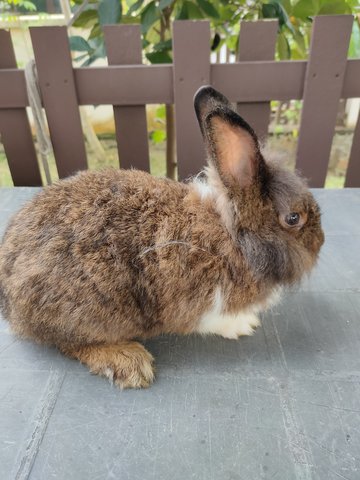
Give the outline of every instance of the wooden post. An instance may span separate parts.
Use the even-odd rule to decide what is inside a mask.
[[[251,21],[241,23],[239,39],[239,45],[237,61],[249,61],[272,60],[274,59],[278,26],[278,20],[268,20],[264,21]],[[271,111],[270,102],[253,102],[251,103],[237,103],[237,111],[252,127],[260,140],[265,140],[268,132]]]
[[[136,106],[113,106],[114,113],[118,151],[121,168],[130,168],[135,167],[147,171],[150,169],[146,109],[146,105],[138,105]],[[139,25],[109,25],[104,27],[105,39],[107,53],[109,65],[123,65],[142,64],[141,30]],[[124,88],[122,85],[117,85],[119,89]]]
[[[30,30],[41,92],[46,114],[58,172],[60,178],[66,177],[80,170],[87,168],[86,154],[75,85],[66,27],[34,27]]]
[[[25,108],[0,108],[0,139],[3,144],[14,186],[38,186],[42,185],[41,175],[28,119]],[[11,40],[10,32],[4,30],[0,30],[0,69],[17,69],[15,54]]]
[[[333,138],[339,101],[342,92],[344,76],[347,60],[347,54],[353,21],[353,17],[349,15],[335,16],[321,16],[315,17],[310,48],[310,54],[306,72],[303,104],[297,153],[296,166],[309,180],[310,187],[323,187],[325,182]]]
[[[210,24],[206,21],[176,21],[173,25],[174,84],[176,140],[177,146],[178,179],[184,179],[195,174],[202,168],[205,162],[205,156],[203,144],[193,105],[193,97],[199,87],[210,83]]]

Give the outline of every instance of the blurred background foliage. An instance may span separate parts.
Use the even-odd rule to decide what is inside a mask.
[[[312,20],[315,15],[342,14],[355,14],[354,28],[349,51],[349,57],[360,57],[360,19],[356,14],[360,13],[358,0],[270,0],[266,1],[252,0],[153,0],[149,1],[117,0],[89,0],[84,4],[83,0],[73,0],[79,10],[72,25],[83,34],[70,36],[71,49],[76,52],[75,60],[83,66],[88,66],[98,59],[106,56],[103,37],[102,24],[137,23],[141,25],[144,55],[149,63],[172,63],[171,21],[186,19],[209,19],[211,27],[211,48],[219,60],[221,50],[226,52],[226,60],[237,53],[241,20],[278,19],[279,23],[276,56],[279,60],[307,58],[309,48]],[[171,115],[170,109],[158,108],[155,117],[155,128],[150,131],[151,140],[156,143],[162,142],[167,138],[169,143],[173,141],[165,130],[166,124],[163,120]],[[291,111],[296,115],[298,107]],[[277,126],[278,134],[283,127]],[[174,161],[168,158],[168,163]],[[288,115],[292,114],[290,109]]]
[[[132,23],[141,24],[144,53],[150,63],[172,63],[171,21],[187,19],[210,19],[212,35],[212,50],[217,52],[225,45],[231,54],[237,54],[240,20],[278,19],[279,25],[277,47],[277,58],[282,59],[301,59],[306,58],[309,46],[312,18],[317,15],[355,14],[354,29],[349,52],[351,57],[360,57],[360,4],[358,0],[195,0],[46,0],[0,0],[0,12],[16,13],[35,12],[62,13],[64,3],[68,3],[74,16],[70,25],[78,30],[78,34],[72,36],[71,46],[74,51],[79,52],[77,59],[84,65],[89,65],[99,58],[105,58],[105,52],[102,28],[103,24]]]
[[[103,24],[130,23],[141,23],[144,53],[150,63],[170,63],[172,59],[171,24],[172,20],[189,19],[210,19],[212,34],[212,51],[220,51],[224,43],[231,54],[237,54],[240,20],[251,20],[277,18],[279,22],[277,53],[278,59],[301,59],[306,58],[309,46],[312,18],[316,15],[360,13],[358,0],[270,0],[266,1],[252,0],[153,0],[149,1],[117,0],[85,0],[85,8],[83,0],[73,0],[76,6],[82,9],[72,26],[82,29],[86,29],[90,32],[85,36],[73,36],[71,42],[72,49],[82,53],[77,58],[86,66],[97,59],[105,56],[102,28]],[[356,18],[350,49],[350,56],[360,56],[359,16]]]

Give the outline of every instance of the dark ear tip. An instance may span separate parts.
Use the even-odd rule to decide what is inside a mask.
[[[205,85],[207,86],[201,86],[196,92],[193,99],[194,103],[194,105],[196,105],[205,97],[213,97],[218,93],[214,88],[209,85]]]
[[[201,127],[202,128],[202,123],[205,117],[212,111],[217,108],[222,107],[227,107],[231,109],[231,106],[227,98],[211,86],[207,85],[208,86],[203,86],[198,89],[194,96],[194,105],[195,111]]]
[[[208,86],[203,86],[198,89],[194,96],[194,104],[196,110],[202,105],[200,104],[207,102],[211,102],[214,106],[219,105],[230,106],[228,99],[222,94],[211,86],[207,85]]]

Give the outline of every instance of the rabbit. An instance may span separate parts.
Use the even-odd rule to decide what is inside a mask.
[[[259,325],[258,314],[275,303],[282,288],[298,282],[315,264],[324,239],[320,218],[320,209],[302,178],[273,161],[264,161],[255,132],[233,109],[225,97],[210,86],[204,86],[195,94],[194,103],[207,154],[208,163],[202,174],[184,183],[164,178],[156,178],[142,171],[107,169],[100,171],[83,171],[43,189],[11,219],[0,247],[0,302],[3,314],[16,334],[44,344],[53,345],[66,355],[87,365],[92,373],[104,375],[121,388],[148,387],[154,381],[154,358],[139,341],[163,334],[215,334],[232,339],[252,334]]]

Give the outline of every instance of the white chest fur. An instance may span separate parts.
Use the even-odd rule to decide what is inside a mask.
[[[260,321],[257,314],[275,305],[280,300],[280,289],[275,289],[264,302],[260,304],[256,304],[245,310],[235,314],[229,314],[223,313],[223,298],[220,287],[215,292],[213,304],[210,310],[204,314],[201,318],[196,331],[203,334],[217,334],[227,338],[235,339],[243,335],[253,335],[254,329],[260,325]]]

